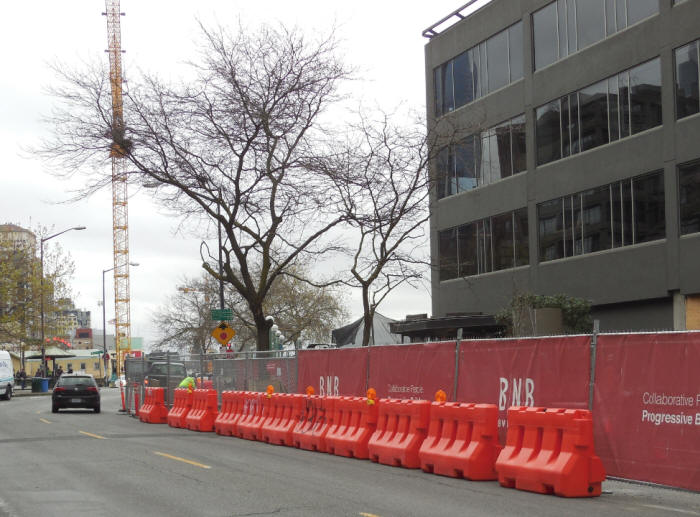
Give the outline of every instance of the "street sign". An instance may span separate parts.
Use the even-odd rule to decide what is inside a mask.
[[[215,328],[211,333],[212,337],[214,337],[220,344],[225,345],[235,336],[235,330],[233,329],[224,322],[223,322]]]
[[[211,320],[227,321],[231,321],[233,318],[232,309],[211,309]]]

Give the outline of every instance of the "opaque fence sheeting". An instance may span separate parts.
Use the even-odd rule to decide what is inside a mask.
[[[313,386],[317,394],[363,396],[369,387],[375,388],[379,397],[432,400],[437,389],[445,390],[450,401],[496,404],[499,408],[500,441],[504,444],[507,407],[520,405],[580,409],[588,409],[591,378],[595,379],[593,412],[595,428],[595,446],[608,475],[700,490],[700,332],[676,332],[648,334],[597,335],[595,347],[591,347],[591,336],[572,336],[520,339],[480,340],[333,350],[299,351],[297,393],[304,393],[307,386]],[[595,348],[595,365],[592,371],[591,350]]]

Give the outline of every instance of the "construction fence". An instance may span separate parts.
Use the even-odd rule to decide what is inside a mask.
[[[495,404],[498,408],[500,441],[504,442],[509,406],[525,406],[592,410],[596,449],[609,475],[700,491],[700,332],[660,332],[650,333],[609,334],[453,341],[372,347],[237,354],[233,357],[213,356],[177,358],[196,377],[200,387],[217,389],[220,402],[222,391],[264,391],[271,384],[275,392],[304,393],[308,385],[320,396],[364,396],[368,388],[374,388],[379,398],[432,400],[438,390],[444,391],[450,401]],[[139,392],[144,383],[132,378],[132,394]]]

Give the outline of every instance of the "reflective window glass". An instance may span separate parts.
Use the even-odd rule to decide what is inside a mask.
[[[456,173],[457,191],[459,192],[474,189],[477,185],[477,176],[475,168],[474,143],[474,137],[471,135],[455,146]]]
[[[526,145],[525,122],[525,118],[523,114],[522,116],[512,119],[511,124],[512,155],[513,169],[513,173],[517,173],[526,170]]]
[[[545,261],[552,260],[564,257],[563,246],[563,222],[562,201],[561,197],[553,200],[538,204],[539,253],[539,261]]]
[[[523,43],[524,45],[522,22],[518,22],[508,29],[508,43],[510,70],[510,81],[513,82],[523,77],[524,66],[523,63]]]
[[[610,207],[610,200],[609,185],[596,188],[581,193],[581,205],[583,253],[588,253],[611,248]]]
[[[442,67],[442,81],[443,91],[442,95],[443,99],[442,113],[447,113],[454,110],[454,99],[453,76],[453,62],[451,60]]]
[[[567,29],[568,49],[568,53],[564,54],[560,53],[561,57],[574,53],[579,48],[577,42],[576,13],[574,2],[571,0],[564,2],[559,2],[560,6],[565,3]]]
[[[537,161],[538,165],[550,162],[561,158],[561,139],[560,116],[560,104],[558,99],[536,109],[536,130],[537,152]]]
[[[532,15],[533,27],[533,37],[535,49],[535,69],[539,69],[550,64],[555,62],[559,57],[557,48],[558,44],[557,23],[557,2],[552,3],[536,12]]]
[[[486,40],[489,91],[492,92],[507,85],[510,81],[509,68],[508,35],[507,31],[503,31]]]
[[[584,151],[608,143],[609,139],[608,130],[607,80],[582,89],[579,93],[581,142],[581,150]]]
[[[630,70],[630,98],[631,130],[632,134],[657,126],[662,123],[661,102],[661,78],[660,59],[657,58]]]
[[[470,276],[478,274],[477,260],[476,231],[476,223],[472,223],[463,225],[458,228],[459,256],[459,276]]]
[[[627,26],[627,11],[626,4],[628,0],[616,0],[616,23],[617,31],[624,30]]]
[[[606,31],[606,35],[609,36],[616,32],[615,17],[615,0],[605,0],[605,11]]]
[[[576,19],[578,30],[578,48],[582,49],[599,41],[605,37],[605,11],[604,0],[592,0],[580,1],[576,1]]]
[[[436,181],[437,195],[438,199],[445,197],[448,191],[448,181],[449,171],[448,167],[449,161],[449,148],[445,147],[439,151],[436,162],[436,167],[437,171],[436,176]]]
[[[441,281],[452,279],[457,277],[457,246],[456,229],[453,228],[439,232],[439,272]]]
[[[661,172],[656,172],[633,179],[634,197],[634,222],[635,226],[634,237],[635,244],[665,238],[665,211],[663,176]]]
[[[511,141],[510,120],[500,125],[496,126],[492,138],[492,142],[491,146],[492,152],[496,154],[495,158],[497,165],[497,169],[494,175],[494,180],[507,177],[512,175],[512,152]]]
[[[529,264],[529,252],[528,233],[529,235],[527,208],[517,210],[513,213],[514,217],[515,252],[515,266],[520,266]]]
[[[676,49],[674,54],[675,58],[676,111],[678,119],[700,112],[700,106],[699,71],[698,62],[698,46],[699,42],[695,41],[683,47]]]
[[[443,88],[442,83],[442,66],[435,68],[434,73],[434,86],[435,108],[435,113],[436,117],[442,116],[443,112],[442,111],[443,100],[442,95]]]
[[[490,219],[486,219],[478,222],[476,226],[477,228],[477,267],[479,273],[483,273],[493,271],[492,252],[492,237]]]
[[[619,118],[619,112],[618,105],[619,101],[617,77],[608,78],[608,109],[609,135],[610,141],[614,141],[620,139]]]
[[[514,265],[513,214],[509,212],[501,215],[495,216],[491,218],[491,223],[493,239],[493,271],[515,267]]]
[[[628,25],[631,25],[657,13],[659,4],[658,0],[630,0],[627,5],[628,7]]]
[[[620,128],[620,137],[622,138],[630,135],[630,115],[629,92],[629,72],[624,72],[618,75],[618,80],[619,104],[618,108],[619,112]]]
[[[471,71],[468,58],[468,53],[466,52],[456,57],[453,61],[454,93],[454,99],[455,107],[459,107],[464,105],[473,100],[473,85],[471,79]]]
[[[679,197],[680,219],[680,228],[681,234],[686,234],[700,232],[700,161],[679,166]]]
[[[480,97],[485,94],[484,89],[482,85],[482,76],[480,70],[481,69],[480,56],[478,46],[473,48],[468,51],[469,56],[469,60],[472,66],[472,79],[474,87],[474,98],[476,99]]]

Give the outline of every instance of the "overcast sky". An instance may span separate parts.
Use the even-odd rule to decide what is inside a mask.
[[[0,150],[2,174],[0,181],[0,223],[14,223],[29,229],[41,224],[57,231],[84,224],[88,230],[69,232],[56,238],[75,261],[76,271],[72,284],[77,308],[92,311],[92,328],[102,329],[102,271],[113,266],[111,192],[107,191],[75,204],[61,204],[71,186],[50,176],[41,162],[27,157],[22,149],[38,143],[46,130],[39,118],[50,112],[53,99],[44,93],[54,78],[46,65],[56,60],[73,65],[96,58],[107,59],[106,17],[101,15],[105,8],[102,0],[32,0],[23,2],[3,2],[0,23]],[[397,1],[356,0],[352,2],[268,0],[249,1],[233,0],[122,0],[122,44],[125,73],[139,68],[168,77],[178,76],[183,62],[193,56],[193,43],[198,35],[197,18],[207,25],[214,23],[235,26],[240,18],[245,27],[265,22],[298,25],[306,31],[325,31],[336,24],[346,61],[360,69],[357,94],[366,101],[392,106],[402,101],[418,110],[425,110],[424,57],[422,30],[465,4],[467,0]],[[178,222],[150,202],[145,192],[129,197],[130,260],[141,264],[130,269],[132,336],[143,336],[147,343],[154,339],[153,312],[174,293],[183,276],[200,276],[199,238],[174,234]],[[430,313],[430,295],[427,276],[424,289],[397,291],[378,310],[389,317],[400,318],[412,313]],[[107,321],[113,319],[113,286],[111,272],[106,275]],[[349,293],[349,309],[354,319],[362,314],[361,303],[356,293]],[[108,333],[113,334],[113,328],[108,324]]]

